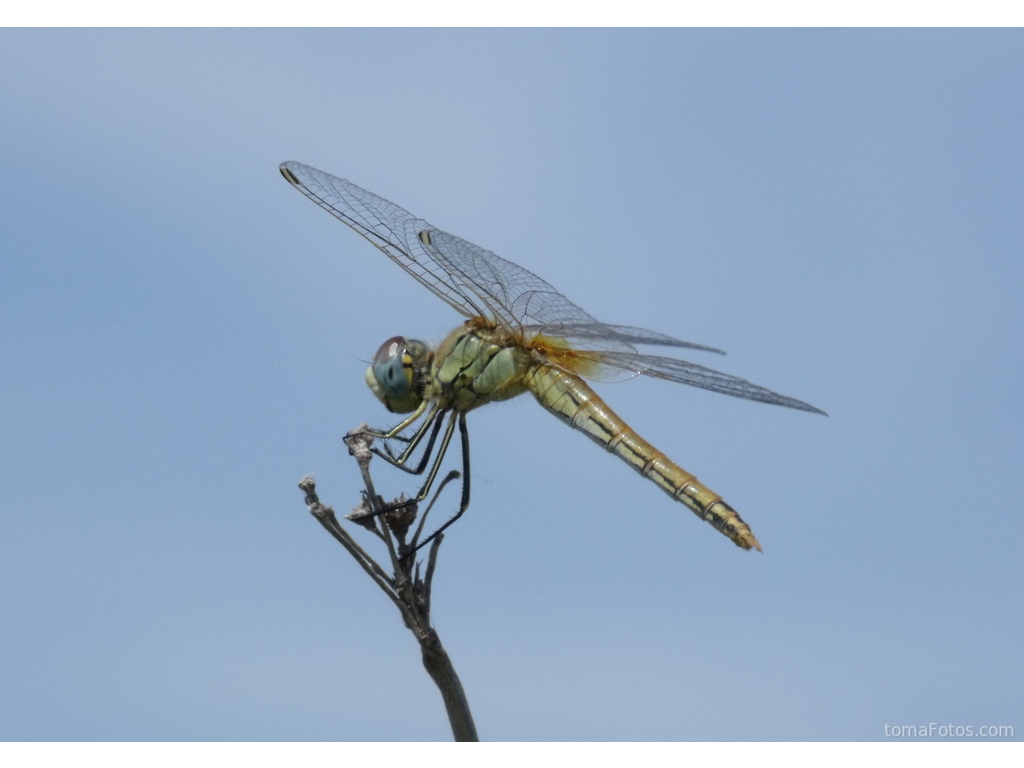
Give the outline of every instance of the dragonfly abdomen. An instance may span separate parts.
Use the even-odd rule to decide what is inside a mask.
[[[675,499],[685,505],[699,517],[708,522],[743,549],[761,548],[750,529],[737,512],[716,494],[646,441],[611,409],[581,378],[548,364],[536,363],[527,372],[525,382],[542,406],[616,455]]]

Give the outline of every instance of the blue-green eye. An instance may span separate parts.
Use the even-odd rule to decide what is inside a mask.
[[[391,398],[402,398],[407,396],[411,391],[413,383],[413,370],[412,361],[407,351],[406,340],[402,337],[394,337],[385,341],[374,357],[372,368],[374,377],[383,393]]]
[[[423,342],[402,337],[393,337],[385,342],[376,353],[372,364],[366,371],[366,383],[377,398],[393,413],[411,413],[424,403],[425,389],[429,375],[431,354],[429,349]]]

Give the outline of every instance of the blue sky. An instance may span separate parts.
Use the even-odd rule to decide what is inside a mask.
[[[313,472],[324,500],[344,512],[358,501],[359,477],[339,438],[359,422],[393,423],[362,382],[366,359],[392,334],[440,341],[460,318],[345,227],[302,198],[277,174],[280,161],[295,159],[350,179],[450,231],[529,268],[606,322],[644,326],[730,352],[686,356],[826,409],[829,419],[644,379],[597,389],[641,434],[727,499],[751,525],[766,552],[745,553],[526,397],[471,413],[473,505],[442,546],[433,619],[461,676],[484,740],[884,740],[884,724],[1023,725],[1021,516],[1024,247],[1024,38],[1021,31],[0,31],[0,230],[0,680],[0,738],[10,740],[448,740],[440,699],[397,612],[307,513],[295,483]],[[383,490],[397,495],[409,481],[376,469]]]

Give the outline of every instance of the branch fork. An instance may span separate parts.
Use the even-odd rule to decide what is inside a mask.
[[[429,503],[410,542],[407,536],[419,513],[419,504],[402,496],[392,502],[386,502],[376,493],[370,471],[373,436],[364,424],[345,435],[344,441],[358,465],[365,486],[360,503],[344,518],[371,532],[384,543],[390,568],[386,569],[369,555],[340,523],[332,507],[322,504],[316,492],[315,481],[307,475],[299,484],[309,511],[346,550],[398,609],[407,628],[412,632],[420,646],[424,667],[440,690],[456,741],[479,741],[464,690],[436,631],[430,624],[431,589],[439,550],[445,535],[439,534],[431,540],[424,570],[417,556],[417,545],[428,513],[447,483],[459,477],[459,472],[448,473]]]

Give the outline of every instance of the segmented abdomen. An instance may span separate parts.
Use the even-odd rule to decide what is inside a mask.
[[[643,439],[627,424],[580,378],[548,364],[534,363],[527,372],[525,383],[541,405],[574,428],[581,431],[619,457],[670,495],[731,539],[736,545],[746,549],[761,548],[749,527],[734,509],[713,492]]]

